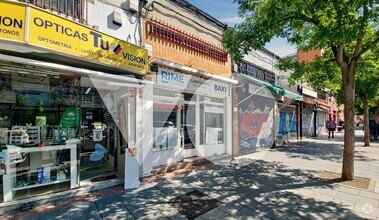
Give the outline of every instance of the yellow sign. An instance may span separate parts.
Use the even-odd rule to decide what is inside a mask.
[[[26,21],[25,17],[26,11],[26,6],[24,5],[19,4],[10,2],[6,2],[0,1],[0,39],[4,39],[8,40],[19,41],[24,42],[25,30]]]
[[[56,15],[51,14],[39,9],[30,7],[28,43],[72,55],[74,55],[108,64],[133,70],[134,70],[144,75],[147,71],[147,50],[96,31],[74,22],[65,19]]]

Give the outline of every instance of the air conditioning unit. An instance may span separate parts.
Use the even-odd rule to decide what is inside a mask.
[[[125,2],[121,4],[121,8],[132,13],[137,13],[138,11],[138,1],[134,0],[129,0],[125,1]]]
[[[114,24],[122,26],[122,17],[121,13],[115,11],[114,10],[112,14],[113,22]]]

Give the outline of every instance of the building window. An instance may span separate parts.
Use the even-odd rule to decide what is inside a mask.
[[[225,115],[224,104],[224,100],[222,99],[214,98],[202,97],[199,99],[204,100],[200,105],[200,144],[208,145],[213,144],[223,144],[225,139],[224,136],[224,119]]]
[[[76,19],[79,19],[80,23],[84,21],[84,6],[87,0],[21,0],[19,1],[27,3],[41,8],[46,9],[57,12],[57,13],[72,17]]]

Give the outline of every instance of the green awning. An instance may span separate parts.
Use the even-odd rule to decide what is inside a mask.
[[[283,88],[273,84],[254,78],[250,76],[247,76],[243,74],[237,74],[237,76],[243,79],[257,83],[263,85],[274,94],[280,95],[284,97],[285,91]]]
[[[274,94],[281,95],[279,96],[284,96],[288,98],[300,101],[304,100],[302,96],[285,89],[277,85],[254,78],[253,77],[242,74],[237,74],[237,76],[243,79],[247,80],[263,85]]]
[[[285,89],[285,93],[284,96],[288,98],[296,100],[301,101],[303,100],[303,96],[297,94],[293,92],[286,90]]]

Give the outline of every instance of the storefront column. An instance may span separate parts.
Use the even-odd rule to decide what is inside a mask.
[[[274,103],[273,120],[274,138],[274,142],[273,146],[276,147],[277,145],[278,131],[277,133],[278,129],[277,125],[278,117],[278,103],[276,99],[275,99]]]
[[[232,107],[233,109],[232,103],[232,99],[229,97],[227,97],[225,101],[226,104],[225,109],[226,122],[225,131],[226,136],[225,139],[226,154],[229,155],[233,155],[233,119],[233,112]]]
[[[142,132],[143,136],[140,138],[142,139],[140,148],[142,151],[143,158],[140,162],[142,166],[142,176],[145,177],[152,175],[153,165],[153,136],[153,84],[146,84],[144,88],[143,87],[142,98],[143,106],[141,110],[142,114]]]
[[[232,144],[233,142],[232,153],[233,157],[235,157],[239,155],[239,128],[239,121],[238,102],[238,95],[237,90],[234,86],[232,91],[233,93],[233,114],[232,112],[233,118],[233,129],[232,133],[233,139]]]

